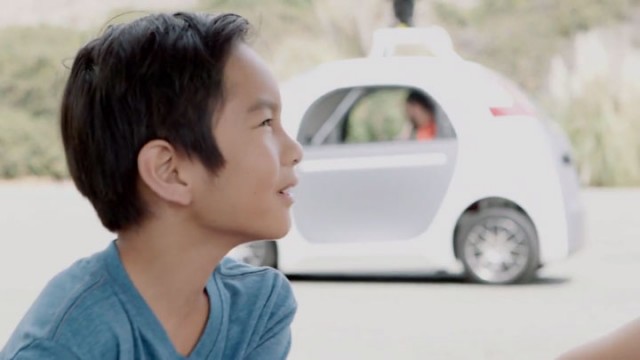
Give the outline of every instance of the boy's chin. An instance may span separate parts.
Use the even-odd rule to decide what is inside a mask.
[[[266,232],[260,238],[260,239],[269,240],[276,240],[280,239],[284,237],[289,233],[290,228],[291,227],[287,226],[280,229],[274,229],[270,231]]]
[[[288,218],[287,221],[283,221],[277,224],[273,224],[267,227],[263,228],[254,236],[255,240],[277,240],[282,238],[286,236],[289,232],[291,227],[291,223]]]

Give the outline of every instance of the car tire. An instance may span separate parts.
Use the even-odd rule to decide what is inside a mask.
[[[255,241],[245,245],[246,247],[241,260],[246,263],[255,266],[265,266],[277,268],[277,248],[274,241]]]
[[[488,208],[472,213],[466,214],[461,218],[455,241],[458,255],[464,266],[466,276],[468,280],[479,283],[494,284],[502,284],[525,283],[530,281],[534,278],[539,267],[539,250],[537,233],[533,224],[529,218],[521,212],[512,208]]]

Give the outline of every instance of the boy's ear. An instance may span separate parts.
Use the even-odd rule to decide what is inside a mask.
[[[190,204],[192,200],[192,196],[189,185],[189,177],[188,171],[183,164],[184,160],[171,144],[163,140],[152,140],[144,145],[138,154],[137,162],[139,175],[143,183],[154,193],[159,197],[167,201],[177,204],[186,206]]]

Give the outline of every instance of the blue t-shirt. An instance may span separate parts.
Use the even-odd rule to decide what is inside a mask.
[[[79,261],[55,277],[46,287],[24,317],[0,354],[0,360],[11,359],[102,359],[186,359],[177,353],[160,323],[132,283],[121,262],[115,243],[111,243],[107,249],[88,258]],[[289,351],[291,340],[290,325],[296,311],[296,304],[290,284],[282,274],[270,268],[256,268],[225,257],[205,284],[210,301],[210,314],[200,339],[187,359],[285,359]]]

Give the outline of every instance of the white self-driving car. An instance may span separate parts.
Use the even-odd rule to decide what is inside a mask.
[[[569,256],[581,247],[583,210],[569,143],[558,127],[541,113],[511,81],[479,64],[464,60],[456,54],[446,31],[435,28],[382,29],[375,33],[372,51],[368,57],[328,63],[295,78],[283,86],[283,121],[285,128],[304,146],[305,156],[299,167],[300,184],[293,192],[297,201],[292,210],[293,225],[289,234],[281,240],[257,242],[234,249],[232,255],[254,264],[273,266],[288,274],[414,274],[440,272],[464,273],[472,281],[501,284],[530,281],[541,266]],[[409,123],[406,118],[406,94],[417,91],[431,100],[435,130],[432,139],[422,140],[402,136]],[[417,44],[429,50],[429,56],[397,56],[398,48]]]

